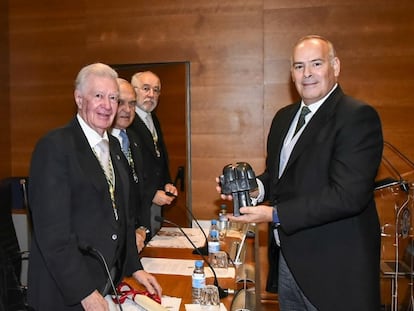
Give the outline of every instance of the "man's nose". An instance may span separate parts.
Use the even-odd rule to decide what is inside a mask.
[[[110,109],[112,108],[112,99],[108,97],[105,97],[103,103],[104,108],[109,110]]]
[[[312,72],[311,67],[310,65],[304,65],[304,77],[306,77],[307,78],[312,76]]]

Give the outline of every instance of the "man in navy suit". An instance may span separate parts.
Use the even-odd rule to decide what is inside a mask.
[[[268,200],[271,204],[244,207],[239,210],[243,215],[239,217],[228,217],[231,221],[254,222],[268,222],[272,225],[273,241],[269,250],[278,272],[270,277],[278,277],[278,288],[279,306],[282,311],[299,310],[318,310],[322,311],[343,310],[376,311],[380,309],[379,271],[380,249],[380,227],[374,200],[374,182],[381,159],[383,143],[380,119],[376,111],[370,106],[344,94],[337,81],[340,70],[340,62],[331,42],[320,36],[308,36],[299,40],[294,47],[291,68],[292,79],[302,100],[278,111],[273,120],[268,137],[266,167],[264,173],[258,177],[259,191],[251,195],[259,201]]]
[[[136,241],[138,252],[142,251],[146,239],[147,231],[139,217],[146,219],[142,216],[150,210],[142,209],[141,197],[144,190],[143,175],[143,170],[142,147],[136,134],[128,128],[132,123],[135,117],[136,94],[131,84],[126,79],[118,78],[117,80],[119,88],[119,103],[117,113],[115,117],[111,134],[116,137],[119,141],[131,172],[131,215],[135,220],[135,227]]]
[[[144,166],[143,175],[144,190],[142,194],[142,214],[140,218],[143,222],[144,226],[151,230],[151,234],[147,236],[147,240],[157,233],[161,223],[154,221],[154,216],[161,216],[163,206],[170,205],[178,194],[176,187],[173,184],[170,176],[167,149],[165,145],[160,123],[154,111],[158,104],[159,97],[161,92],[161,83],[159,78],[155,73],[148,71],[135,73],[131,79],[131,83],[137,95],[136,116],[130,128],[134,132],[136,133],[142,145],[143,159]]]
[[[129,215],[129,174],[118,141],[106,132],[113,122],[118,105],[119,89],[116,81],[117,73],[106,64],[96,63],[85,67],[78,73],[74,95],[78,111],[76,117],[66,126],[52,131],[39,140],[33,152],[30,173],[29,197],[34,229],[29,266],[28,299],[30,306],[38,311],[63,310],[108,310],[108,302],[102,297],[110,292],[109,278],[105,269],[104,260],[116,284],[125,275],[131,275],[144,285],[150,293],[161,295],[161,287],[153,276],[144,271],[139,259],[135,243],[134,226]]]

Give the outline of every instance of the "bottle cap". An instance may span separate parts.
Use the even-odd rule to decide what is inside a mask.
[[[211,222],[212,225],[216,225],[217,224],[217,220],[216,219],[212,219]]]
[[[203,261],[199,260],[196,260],[195,263],[195,267],[198,268],[202,268],[203,266]]]

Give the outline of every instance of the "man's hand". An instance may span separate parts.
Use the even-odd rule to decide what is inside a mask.
[[[153,203],[158,205],[161,206],[166,205],[170,205],[175,199],[178,195],[178,191],[176,187],[172,184],[166,184],[164,188],[164,190],[157,190],[152,201]]]
[[[178,196],[178,192],[177,188],[172,184],[168,183],[164,186],[164,190],[167,194],[168,195],[173,197],[177,197]]]
[[[154,276],[150,274],[143,270],[139,270],[135,272],[134,271],[133,276],[139,283],[143,285],[150,294],[155,294],[159,297],[161,298],[162,296],[162,289],[160,285]]]
[[[109,306],[107,302],[100,293],[96,290],[95,290],[88,296],[84,298],[81,302],[82,307],[87,311],[109,311]]]
[[[136,240],[136,244],[138,252],[139,253],[141,252],[145,245],[146,234],[145,229],[139,228],[138,227],[135,231]]]
[[[232,201],[233,199],[232,195],[226,195],[221,193],[221,189],[220,182],[218,177],[216,177],[216,181],[217,185],[216,186],[216,190],[220,195],[221,199],[229,201]]]
[[[243,215],[236,217],[230,214],[228,214],[229,221],[235,222],[252,223],[258,223],[273,222],[273,207],[266,205],[259,205],[255,206],[240,207],[240,211]]]

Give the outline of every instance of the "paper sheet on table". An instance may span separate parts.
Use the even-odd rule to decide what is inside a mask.
[[[181,298],[167,296],[163,295],[161,299],[161,304],[164,308],[169,310],[170,311],[179,311],[180,306],[181,302]],[[122,304],[122,307],[123,311],[140,311],[144,309],[135,302],[135,301],[128,297],[125,300]],[[119,305],[115,304],[112,298],[112,296],[106,294],[105,299],[108,303],[109,307],[109,311],[119,311]]]
[[[204,310],[200,304],[185,304],[185,307],[186,311],[202,311]],[[223,303],[220,303],[220,306],[219,311],[227,311],[227,310]]]
[[[175,248],[188,248],[192,249],[193,247],[191,244],[178,228],[168,227],[162,227],[159,231],[151,240],[147,245],[147,247]],[[185,232],[196,247],[200,247],[204,245],[206,241],[205,237],[199,228],[183,228],[184,233]]]
[[[195,260],[180,259],[176,259],[156,258],[142,257],[141,262],[145,271],[149,273],[160,274],[178,275],[182,275],[191,276],[194,269]],[[218,278],[235,278],[235,270],[232,266],[227,269],[219,268],[214,269]],[[204,270],[207,277],[213,277],[213,274],[209,268],[206,265]]]
[[[181,300],[181,298],[166,296],[162,296],[162,305],[167,309],[170,311],[179,311],[182,298]]]

